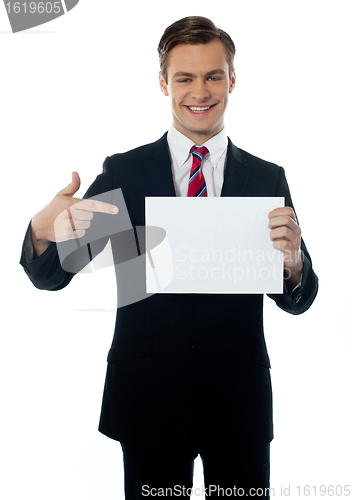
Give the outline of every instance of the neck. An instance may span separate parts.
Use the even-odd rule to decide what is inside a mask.
[[[173,123],[174,127],[181,133],[185,136],[189,138],[195,145],[200,146],[201,146],[207,141],[219,133],[223,130],[224,126],[223,124],[222,127],[215,131],[195,132],[187,130],[184,130],[180,127],[177,124]]]

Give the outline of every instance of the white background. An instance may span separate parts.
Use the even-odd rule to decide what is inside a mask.
[[[227,113],[226,126],[230,138],[239,147],[285,168],[299,221],[320,282],[319,295],[309,312],[295,318],[280,310],[267,298],[265,304],[266,338],[271,359],[274,396],[275,437],[271,449],[271,483],[280,499],[280,487],[291,485],[291,498],[297,498],[297,485],[343,485],[351,483],[351,397],[350,256],[351,246],[350,211],[351,127],[351,46],[349,1],[204,1],[191,8],[189,0],[172,3],[152,1],[126,2],[82,0],[69,14],[26,32],[12,34],[4,5],[0,6],[1,80],[1,150],[3,224],[1,234],[2,289],[0,366],[1,372],[1,497],[7,500],[19,499],[54,500],[109,500],[123,497],[123,472],[120,445],[97,432],[108,350],[112,338],[116,297],[112,267],[91,275],[79,275],[61,292],[35,290],[19,264],[22,241],[29,219],[71,180],[71,172],[76,169],[82,178],[81,196],[100,172],[104,157],[156,140],[168,129],[171,119],[169,103],[158,88],[157,44],[166,26],[187,15],[206,15],[233,37],[237,50],[235,61],[237,80]],[[200,458],[196,462],[195,487],[203,483]]]

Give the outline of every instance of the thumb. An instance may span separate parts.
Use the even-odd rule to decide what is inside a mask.
[[[61,190],[58,194],[72,197],[79,189],[81,183],[79,174],[76,172],[72,172],[72,179],[71,183],[67,185],[64,189]]]

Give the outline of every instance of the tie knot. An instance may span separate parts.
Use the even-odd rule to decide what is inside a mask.
[[[195,146],[194,146],[191,148],[191,152],[193,156],[197,157],[201,161],[208,152],[209,152],[207,148],[203,146],[202,146],[198,148]]]

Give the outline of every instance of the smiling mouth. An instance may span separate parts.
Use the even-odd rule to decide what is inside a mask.
[[[215,103],[214,105],[202,106],[186,106],[191,112],[196,113],[202,113],[207,111],[215,106]]]

